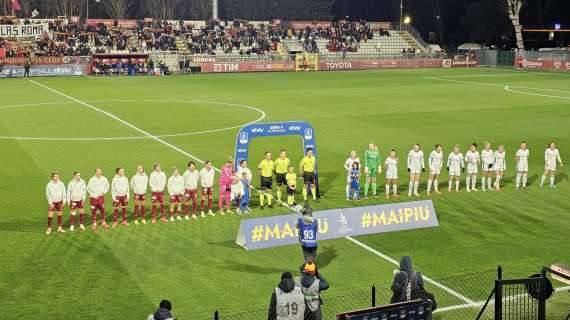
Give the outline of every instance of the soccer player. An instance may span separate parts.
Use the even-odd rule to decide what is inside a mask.
[[[238,208],[239,208],[238,212],[240,215],[251,211],[249,208],[249,202],[251,191],[254,188],[251,185],[251,180],[248,176],[247,172],[243,172],[238,184],[239,204]]]
[[[543,187],[545,181],[548,176],[550,177],[550,188],[556,188],[555,184],[555,176],[557,161],[559,162],[561,167],[563,167],[563,163],[558,149],[556,148],[556,144],[553,142],[549,142],[546,150],[545,151],[545,170],[543,175],[542,175],[540,187]]]
[[[396,149],[391,149],[389,155],[385,160],[386,180],[385,189],[386,195],[386,199],[390,199],[390,190],[391,186],[394,198],[398,199],[399,197],[397,192],[398,186],[398,163],[399,161],[396,154]]]
[[[461,154],[459,145],[455,145],[452,152],[448,155],[447,168],[449,179],[448,192],[452,192],[452,185],[455,180],[455,192],[459,192],[460,188],[460,183],[461,171],[465,171],[464,157],[462,153]]]
[[[271,159],[271,152],[265,152],[265,158],[259,163],[258,168],[258,173],[260,174],[261,186],[262,192],[260,192],[260,209],[264,210],[264,197],[267,197],[268,203],[269,208],[273,208],[272,201],[272,180],[274,169],[274,163]]]
[[[433,151],[430,154],[428,160],[429,173],[429,177],[427,187],[427,195],[430,196],[431,194],[431,189],[433,185],[434,190],[437,194],[441,194],[438,187],[438,181],[437,179],[441,173],[443,162],[443,153],[441,144],[436,144]]]
[[[296,186],[297,180],[297,176],[294,170],[294,167],[290,165],[288,168],[288,172],[285,176],[286,181],[287,185],[287,204],[290,206],[296,206],[295,199]]]
[[[200,177],[200,173],[196,168],[195,162],[190,161],[187,166],[188,169],[184,172],[183,176],[185,189],[184,209],[184,213],[187,220],[189,215],[189,209],[190,201],[192,201],[192,218],[197,219],[196,215],[197,205],[197,194],[198,182]]]
[[[134,195],[134,224],[138,226],[138,217],[139,209],[141,212],[141,222],[146,225],[145,212],[146,194],[149,182],[149,178],[144,169],[143,165],[138,165],[136,171],[135,175],[131,179],[130,186],[133,191]]]
[[[204,218],[205,216],[204,211],[205,207],[205,203],[206,197],[208,200],[208,214],[211,216],[215,216],[212,210],[213,198],[213,190],[215,175],[215,170],[212,165],[211,161],[207,160],[206,159],[204,168],[200,172],[201,196],[201,205],[200,203],[201,211],[201,217]]]
[[[62,233],[65,232],[62,225],[62,213],[66,200],[66,189],[64,183],[61,181],[58,173],[55,172],[51,174],[51,179],[48,183],[46,187],[46,196],[48,203],[48,227],[46,233],[47,235],[51,234],[52,230],[52,221],[54,213],[57,213],[58,230],[57,231]]]
[[[408,196],[411,197],[413,192],[413,195],[417,197],[420,196],[418,192],[419,183],[421,172],[425,172],[425,167],[424,154],[419,144],[417,142],[408,154],[407,165],[408,171],[410,175],[409,189]]]
[[[286,152],[283,148],[279,153],[279,157],[274,161],[275,165],[275,173],[277,188],[277,200],[280,206],[282,205],[282,189],[287,186],[287,182],[285,176],[287,174],[289,166],[291,165],[290,159],[286,157]]]
[[[481,180],[483,193],[488,190],[492,190],[492,177],[494,161],[494,153],[489,142],[485,142],[484,148],[481,152],[481,158],[482,168],[483,174]]]
[[[184,191],[185,191],[184,178],[179,174],[179,170],[174,167],[172,170],[172,175],[168,178],[167,185],[167,189],[170,196],[169,209],[170,217],[170,221],[173,222],[175,218],[180,221],[182,220],[180,216],[182,201],[183,203]],[[186,215],[186,220],[190,219]]]
[[[521,141],[520,148],[516,153],[515,159],[516,161],[517,173],[515,182],[516,190],[519,190],[522,182],[522,189],[526,191],[528,172],[528,166],[529,150],[527,149],[527,145],[525,141]]]
[[[220,215],[225,215],[223,204],[225,198],[226,210],[227,213],[233,213],[231,209],[231,203],[230,199],[231,195],[231,186],[234,179],[234,171],[233,167],[232,160],[228,160],[225,165],[221,167],[221,174],[219,182],[219,198],[218,202],[219,205]]]
[[[93,177],[91,177],[87,185],[87,190],[89,194],[90,198],[90,203],[92,219],[92,230],[97,230],[97,220],[96,215],[98,210],[100,211],[102,222],[101,226],[104,228],[108,228],[109,227],[106,222],[106,216],[104,195],[109,191],[110,187],[108,180],[105,176],[102,175],[102,170],[99,168],[97,168]]]
[[[120,167],[116,169],[116,174],[112,180],[111,185],[111,193],[113,202],[114,212],[113,216],[114,220],[112,227],[115,228],[118,224],[118,212],[121,208],[122,218],[122,223],[124,226],[128,226],[126,215],[127,207],[129,199],[130,192],[129,191],[129,182],[125,175],[123,168]]]
[[[349,199],[359,201],[360,191],[360,170],[359,165],[357,162],[353,162],[351,171],[350,172],[351,185],[350,186],[350,195]]]
[[[352,164],[356,162],[358,163],[360,168],[360,160],[357,155],[356,151],[352,150],[349,157],[345,162],[344,167],[347,172],[346,193],[346,199],[350,201],[350,172],[352,168]]]
[[[472,143],[469,150],[465,153],[465,160],[467,163],[467,171],[466,184],[467,192],[473,191],[477,192],[476,186],[478,171],[478,167],[481,161],[480,155],[477,149],[477,143]]]
[[[152,208],[152,223],[156,225],[157,213],[157,203],[160,207],[161,217],[161,221],[166,224],[167,220],[165,214],[164,195],[164,191],[167,181],[166,174],[161,170],[161,166],[158,162],[153,165],[153,171],[149,177],[149,183],[151,191]]]
[[[504,175],[504,173],[506,170],[506,153],[504,147],[505,146],[501,144],[497,147],[499,148],[494,153],[493,168],[495,171],[495,181],[494,186],[496,191],[501,191],[500,185],[500,181]]]
[[[306,156],[302,159],[299,166],[300,172],[302,176],[304,181],[303,196],[305,203],[307,200],[308,194],[308,190],[310,189],[313,200],[317,201],[316,200],[315,167],[316,169],[316,159],[313,154],[313,150],[309,147],[306,152]]]
[[[246,160],[241,160],[239,164],[239,166],[237,170],[236,179],[238,183],[232,185],[232,199],[236,199],[236,206],[240,206],[241,201],[240,200],[240,194],[239,190],[240,186],[240,182],[243,177],[243,174],[246,173],[248,183],[251,185],[252,177],[252,173],[250,169],[248,168]],[[250,211],[249,205],[246,209]]]
[[[372,188],[373,197],[377,197],[377,187],[376,180],[377,174],[380,174],[382,168],[380,164],[380,160],[381,160],[377,145],[373,143],[369,143],[369,148],[365,151],[364,156],[364,171],[366,178],[364,189],[364,197],[367,198],[370,185]]]
[[[72,180],[68,183],[67,192],[67,202],[69,203],[70,207],[71,214],[70,219],[70,231],[74,231],[74,227],[76,212],[79,210],[80,230],[85,231],[84,222],[84,202],[86,197],[87,187],[85,181],[81,177],[80,172],[74,172]]]

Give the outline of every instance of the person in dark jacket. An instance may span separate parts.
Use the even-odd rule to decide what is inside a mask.
[[[171,314],[172,306],[170,301],[166,300],[162,300],[159,305],[159,307],[155,312],[153,316],[155,320],[173,320],[175,319],[173,315]]]
[[[305,298],[305,320],[322,320],[322,312],[321,310],[322,300],[319,293],[329,288],[329,284],[325,278],[320,274],[314,262],[310,261],[301,266],[301,275],[296,284],[300,286]]]
[[[24,66],[25,73],[24,71],[24,77],[29,77],[30,75],[31,62],[28,58]]]
[[[416,272],[413,268],[411,257],[405,256],[400,259],[400,269],[396,271],[391,289],[393,293],[391,300],[391,303],[401,302],[418,299],[424,290],[422,274],[420,272]]]
[[[271,297],[268,315],[268,320],[280,320],[284,319],[291,320],[303,320],[304,316],[305,308],[304,295],[300,287],[296,285],[292,275],[290,272],[284,272],[281,276],[281,280]]]

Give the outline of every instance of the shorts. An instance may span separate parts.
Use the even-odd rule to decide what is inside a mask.
[[[204,196],[212,196],[213,192],[213,187],[202,187],[201,194]]]
[[[113,206],[118,207],[118,206],[125,207],[128,205],[128,200],[126,195],[124,196],[117,196],[115,201],[113,201]]]
[[[101,211],[105,209],[104,198],[102,195],[101,197],[97,198],[90,198],[90,206],[92,210],[96,210],[97,209],[101,210]]]
[[[295,195],[295,189],[288,185],[287,188],[287,194],[290,195]]]
[[[441,173],[441,168],[439,167],[430,167],[429,171],[430,175],[440,175]]]
[[[220,193],[224,193],[231,192],[231,184],[224,184],[219,186]]]
[[[386,179],[389,180],[397,180],[398,178],[398,174],[397,170],[387,170],[386,173]]]
[[[81,201],[70,201],[70,209],[72,210],[79,209],[83,209],[84,207],[83,200],[79,200]]]
[[[146,199],[146,195],[144,194],[134,194],[134,200],[137,201],[145,201]]]
[[[494,171],[493,166],[493,164],[491,163],[483,163],[482,166],[482,170],[483,172],[487,172]]]
[[[266,177],[262,176],[261,179],[261,189],[272,189],[272,178],[270,177]]]
[[[373,168],[369,167],[367,167],[368,169],[368,173],[366,175],[367,177],[374,178],[377,176],[377,167]]]
[[[557,164],[556,163],[556,162],[552,163],[546,163],[545,166],[545,170],[550,171],[556,171]]]
[[[301,245],[304,258],[305,261],[312,260],[310,261],[314,261],[316,260],[317,252],[317,247],[308,247],[302,246]]]
[[[60,202],[52,202],[52,204],[50,207],[48,204],[48,210],[51,211],[57,211],[59,212],[63,210],[63,201],[58,201]]]
[[[461,171],[460,169],[450,168],[448,176],[453,176],[457,177],[461,176]]]
[[[191,189],[193,190],[187,189],[185,191],[185,197],[188,199],[193,199],[191,200],[196,201],[197,197],[197,189]]]
[[[520,172],[528,172],[528,165],[517,165],[517,171]]]
[[[279,186],[286,185],[286,182],[285,173],[276,173],[276,184]]]
[[[313,172],[305,172],[303,173],[304,183],[307,184],[315,184],[315,173]]]
[[[175,195],[170,195],[170,203],[173,204],[181,203],[183,195],[181,194],[177,194]]]
[[[152,199],[152,203],[164,203],[164,192],[152,192],[151,199]]]
[[[410,170],[410,174],[421,174],[422,170],[422,168],[420,167],[413,167],[409,168]]]
[[[471,165],[467,167],[467,174],[477,174],[478,172],[478,167],[475,165]]]

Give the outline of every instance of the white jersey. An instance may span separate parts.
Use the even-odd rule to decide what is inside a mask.
[[[398,158],[387,157],[385,161],[386,177],[387,180],[393,180],[398,179]]]
[[[506,153],[504,150],[503,152],[495,151],[494,154],[494,158],[493,167],[495,171],[499,172],[506,171]]]
[[[215,171],[212,167],[209,171],[205,168],[203,168],[200,172],[200,177],[201,187],[204,188],[211,188],[214,186],[215,172]]]
[[[53,180],[50,180],[47,185],[46,188],[46,197],[49,204],[60,202],[63,202],[65,205],[66,199],[66,189],[64,183],[61,181],[54,182]]]
[[[246,173],[246,178],[250,183],[252,178],[252,173],[250,169],[246,167],[244,168],[240,166],[237,171],[237,179],[235,180],[240,181],[243,177],[243,173]]]
[[[443,152],[438,152],[434,149],[430,154],[428,160],[428,164],[431,176],[432,175],[438,175],[441,173],[441,169],[443,165]]]
[[[149,178],[147,174],[143,172],[142,174],[137,173],[131,178],[130,185],[131,188],[136,195],[145,195],[147,191],[149,182]]]
[[[84,201],[86,197],[87,189],[86,183],[83,179],[77,180],[73,179],[68,183],[67,192],[67,199],[68,203],[71,203],[71,201]]]
[[[517,171],[522,172],[527,172],[528,170],[528,162],[529,154],[530,154],[528,149],[523,150],[519,149],[516,153],[516,157],[518,158],[517,165]]]
[[[448,155],[447,167],[449,168],[449,176],[460,176],[461,174],[461,169],[465,167],[464,158],[463,154],[459,153],[455,154],[456,153],[452,152]]]
[[[484,172],[491,171],[493,170],[494,158],[494,154],[493,150],[489,149],[490,150],[484,149],[481,151],[481,155],[482,169]]]
[[[358,163],[360,169],[360,159],[357,157],[353,159],[354,158],[350,157],[345,161],[344,167],[347,172],[347,182],[349,182],[351,181],[350,176],[350,172],[354,163]]]
[[[111,192],[112,198],[115,202],[116,198],[116,197],[123,196],[127,196],[127,200],[129,197],[129,183],[128,179],[124,176],[121,176],[115,175],[111,183]]]
[[[563,163],[562,162],[558,148],[553,150],[549,148],[548,147],[545,151],[545,170],[554,171],[556,170],[557,162],[557,161],[561,163]]]
[[[89,181],[87,185],[87,190],[91,198],[98,198],[102,196],[108,192],[110,187],[109,183],[106,177],[102,176],[99,177],[93,176]]]
[[[154,171],[150,174],[149,179],[149,183],[151,191],[152,192],[159,192],[157,193],[164,192],[167,180],[166,175],[163,171],[156,172],[158,171]]]
[[[184,178],[182,176],[178,175],[173,175],[168,178],[167,186],[168,192],[171,195],[180,195],[184,194],[185,188]]]
[[[467,170],[468,174],[474,174],[478,173],[478,166],[480,159],[480,155],[478,151],[472,151],[470,150],[466,152],[465,156],[465,160],[467,163]]]
[[[415,174],[421,173],[422,169],[426,168],[425,167],[424,154],[422,150],[416,151],[412,149],[412,150],[409,151],[408,155],[407,166],[410,171],[410,173]]]
[[[184,173],[183,176],[184,184],[184,188],[187,190],[196,190],[198,186],[198,182],[200,177],[200,175],[199,171],[195,169],[191,172],[188,168]]]

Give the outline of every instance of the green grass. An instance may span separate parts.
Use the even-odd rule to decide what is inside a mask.
[[[488,271],[500,264],[522,276],[534,273],[542,266],[557,262],[570,263],[570,227],[568,195],[570,191],[566,166],[557,173],[558,189],[538,188],[546,142],[552,139],[558,143],[563,159],[570,159],[570,76],[560,74],[514,73],[509,70],[471,69],[365,72],[236,74],[157,78],[42,78],[35,81],[113,114],[154,135],[178,134],[237,126],[259,118],[259,112],[241,107],[196,101],[220,102],[258,107],[266,113],[265,121],[306,120],[315,127],[318,144],[321,190],[325,197],[314,207],[321,209],[351,206],[344,199],[345,174],[341,166],[352,148],[362,153],[370,141],[378,143],[383,159],[390,148],[396,148],[402,160],[413,143],[422,143],[427,156],[433,144],[443,142],[445,155],[456,142],[465,147],[472,142],[505,143],[508,154],[508,172],[503,193],[446,194],[433,198],[441,226],[437,228],[363,236],[356,239],[392,257],[412,255],[417,269],[474,300],[485,299],[494,277],[486,272],[485,285],[479,285],[481,279],[458,280],[458,275]],[[234,244],[240,220],[239,216],[217,216],[189,223],[137,226],[107,230],[45,235],[47,205],[43,193],[51,171],[60,171],[66,184],[74,170],[80,170],[87,181],[95,167],[102,167],[109,179],[117,166],[126,167],[129,178],[139,162],[149,168],[154,161],[160,160],[164,168],[184,167],[188,157],[152,139],[81,141],[0,139],[0,194],[0,294],[3,313],[21,319],[140,319],[151,313],[160,299],[169,298],[180,319],[206,319],[214,313],[265,308],[282,271],[296,271],[300,263],[300,248],[291,246],[247,252]],[[107,116],[25,80],[0,80],[0,136],[51,137],[134,137],[142,134]],[[390,286],[394,266],[347,240],[339,239],[321,242],[319,270],[332,284],[324,299],[352,292],[366,292],[372,283],[384,289]],[[237,129],[210,133],[162,138],[168,143],[219,166],[232,154]],[[513,191],[514,153],[521,138],[528,141],[531,154],[529,191]],[[258,163],[264,150],[288,149],[295,164],[300,160],[300,141],[292,138],[257,140],[252,147],[251,167]],[[568,295],[558,294],[549,311],[555,320],[570,306]],[[442,307],[463,303],[431,285]],[[523,87],[516,90],[558,97],[533,96],[504,91],[505,84]],[[253,212],[253,216],[288,214],[287,208]],[[407,191],[404,164],[401,160],[401,191]],[[361,201],[360,205],[385,203],[384,199]],[[441,312],[437,319],[459,319]],[[388,292],[381,293],[381,303],[387,303]],[[435,80],[428,77],[447,78],[455,82]],[[54,103],[10,108],[5,106]],[[420,190],[425,194],[425,175]]]

